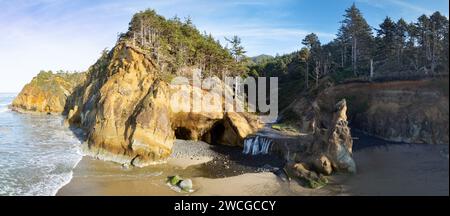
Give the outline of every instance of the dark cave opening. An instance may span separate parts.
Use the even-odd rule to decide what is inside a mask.
[[[221,121],[215,122],[209,131],[202,136],[201,140],[208,143],[212,145],[217,145],[222,144],[226,128],[225,127],[224,122],[222,119]]]
[[[189,140],[193,139],[192,138],[191,131],[188,129],[183,127],[179,127],[175,129],[175,135],[176,139]]]
[[[224,133],[225,131],[225,127],[223,123],[223,121],[219,121],[214,124],[210,131],[211,137],[211,143],[209,144],[218,145],[216,144],[221,144],[220,142],[223,138]]]

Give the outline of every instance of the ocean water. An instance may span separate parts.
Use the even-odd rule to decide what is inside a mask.
[[[0,195],[55,195],[57,191],[71,180],[72,176],[72,170],[82,158],[80,147],[80,142],[70,129],[63,125],[63,117],[59,116],[42,115],[22,114],[8,110],[8,106],[14,98],[16,94],[10,94],[0,93]]]

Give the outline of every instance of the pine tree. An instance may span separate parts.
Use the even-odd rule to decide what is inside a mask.
[[[225,38],[231,45],[230,51],[236,62],[240,62],[245,56],[244,55],[246,52],[241,44],[241,39],[237,36],[233,36],[231,39]]]
[[[360,64],[368,63],[368,61],[371,57],[373,36],[372,35],[372,30],[364,18],[362,14],[354,3],[349,9],[347,9],[342,22],[342,26],[339,30],[338,36],[339,34],[346,43],[350,42],[351,52],[351,58],[352,62],[351,66],[355,76],[358,76],[357,70],[364,67],[360,66]]]
[[[390,17],[386,17],[382,24],[380,24],[380,29],[377,29],[377,33],[378,57],[383,61],[387,61],[391,60],[395,56],[397,32],[396,31],[397,27],[395,21],[394,23]]]
[[[322,64],[321,57],[321,44],[317,35],[313,33],[306,35],[302,42],[302,44],[306,46],[310,53],[307,63],[307,67],[306,74],[309,74],[309,70],[308,65],[309,65],[309,61],[312,61],[313,65],[315,65],[314,70],[314,78],[316,82],[316,86],[318,85],[318,81],[320,76],[320,68]],[[308,80],[308,79],[309,78],[305,79]]]
[[[396,26],[396,36],[395,40],[396,48],[397,64],[400,65],[404,64],[403,63],[402,58],[404,50],[406,47],[406,42],[408,29],[408,25],[404,19],[401,18],[397,21]]]
[[[305,87],[308,88],[309,88],[309,65],[308,60],[309,62],[310,53],[308,48],[305,47],[301,49],[299,53],[299,58],[300,62],[301,62],[305,63],[306,67],[304,75],[305,83]]]

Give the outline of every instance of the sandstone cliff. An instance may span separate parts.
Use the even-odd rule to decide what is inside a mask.
[[[227,112],[175,112],[170,105],[170,95],[174,90],[161,76],[157,64],[141,50],[124,42],[119,42],[111,52],[106,54],[94,65],[89,69],[87,81],[69,98],[70,108],[68,114],[68,121],[72,124],[80,126],[87,131],[88,152],[93,156],[122,163],[130,163],[136,166],[142,166],[163,161],[170,155],[173,142],[177,138],[192,140],[203,140],[213,144],[221,144],[242,146],[245,137],[255,132],[259,126],[257,118],[243,113]],[[192,86],[180,86],[181,89],[186,89],[186,95],[193,94]],[[195,92],[202,94],[206,93],[204,89],[199,89]]]
[[[55,73],[42,71],[35,77],[34,77],[30,83],[26,85],[12,103],[11,108],[16,111],[23,112],[53,113],[62,113],[65,109],[67,99],[78,85],[84,81],[85,77],[85,73]]]
[[[296,113],[300,117],[297,123],[302,130],[311,132],[315,123],[313,117],[314,111],[309,104],[315,101],[317,106],[326,109],[341,99],[346,99],[348,103],[348,114],[350,125],[354,128],[386,140],[411,143],[449,144],[449,124],[448,126],[449,112],[448,79],[440,80],[400,81],[377,83],[354,83],[335,85],[329,84],[313,98],[304,97],[300,98],[290,105],[286,112],[291,112]],[[330,119],[326,117],[321,120]]]

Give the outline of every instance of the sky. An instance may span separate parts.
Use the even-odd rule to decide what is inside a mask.
[[[154,9],[160,14],[168,18],[176,16],[181,18],[190,17],[200,30],[211,34],[225,45],[224,37],[240,36],[248,56],[267,54],[273,55],[290,53],[301,48],[301,40],[307,33],[315,32],[324,44],[334,38],[345,10],[354,2],[372,27],[377,27],[387,15],[395,19],[403,18],[409,22],[413,21],[422,14],[429,15],[435,11],[439,11],[448,17],[449,0],[225,0],[94,0],[0,0],[0,92],[17,92],[41,70],[53,70],[84,71],[98,59],[102,50],[114,47],[118,33],[125,32],[133,14],[148,8]]]

